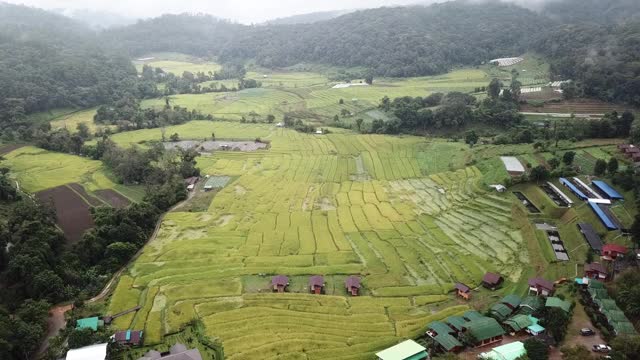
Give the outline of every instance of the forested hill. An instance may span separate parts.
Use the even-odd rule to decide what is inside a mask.
[[[412,7],[384,8],[358,11],[331,20],[309,24],[256,26],[245,26],[221,21],[209,16],[193,16],[189,15],[167,16],[140,22],[135,25],[105,32],[113,45],[124,45],[134,56],[154,51],[180,51],[196,55],[217,55],[222,61],[254,59],[261,65],[268,67],[284,67],[304,62],[309,62],[350,67],[362,66],[373,70],[377,75],[394,76],[424,75],[445,72],[453,66],[478,64],[493,57],[508,56],[526,51],[530,36],[546,26],[550,22],[534,12],[512,5],[497,3],[474,4],[463,0],[424,7],[420,6]]]
[[[563,24],[570,23],[597,23],[605,25],[617,25],[631,21],[640,21],[640,1],[636,0],[564,0],[560,1],[551,1],[546,4],[542,12],[545,15]]]
[[[54,108],[74,106],[83,107],[91,106],[107,102],[126,86],[126,79],[136,79],[135,69],[126,57],[110,53],[96,46],[99,42],[97,35],[82,25],[66,17],[37,9],[0,3],[0,85],[0,126],[10,113],[15,120],[15,115]]]

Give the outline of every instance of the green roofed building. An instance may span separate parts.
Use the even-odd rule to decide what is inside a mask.
[[[556,297],[548,297],[546,301],[545,307],[560,308],[566,312],[567,313],[569,313],[571,309],[571,303],[568,302]]]
[[[427,333],[431,336],[456,333],[455,332],[455,330],[454,330],[446,324],[440,321],[435,321],[427,325],[428,330]]]
[[[605,311],[620,310],[616,303],[613,299],[608,298],[606,299],[596,299],[594,302],[598,305],[599,309],[601,312]]]
[[[467,323],[465,327],[470,335],[475,339],[475,346],[484,346],[496,342],[501,341],[505,332],[496,319],[487,317],[482,317],[484,318],[474,320]]]
[[[607,319],[609,323],[622,322],[626,322],[630,321],[628,319],[622,311],[618,309],[619,310],[606,310],[602,311],[602,313]]]
[[[470,311],[466,311],[463,315],[463,318],[467,320],[467,321],[471,321],[479,319],[485,318],[484,316],[477,311],[473,310],[468,310]]]
[[[433,338],[435,342],[447,352],[457,351],[463,349],[463,344],[456,338],[450,334],[440,334]]]
[[[92,329],[93,331],[97,331],[100,326],[101,328],[104,324],[104,322],[97,317],[90,317],[92,318],[88,318],[78,319],[76,323],[76,329],[80,330],[81,329]]]
[[[588,286],[589,289],[605,289],[604,283],[601,282],[596,280],[590,280]]]
[[[608,293],[606,289],[593,288],[589,288],[588,291],[591,297],[595,302],[599,299],[608,299],[610,298]]]
[[[412,340],[407,340],[403,342],[380,352],[376,353],[377,358],[380,360],[422,360],[428,358],[428,353],[426,352],[426,348]]]
[[[447,324],[448,323],[450,327],[454,328],[457,332],[461,332],[463,329],[466,322],[467,322],[463,317],[459,316],[451,316],[447,318],[446,319]]]
[[[517,309],[520,304],[521,304],[522,300],[520,296],[514,294],[510,294],[510,295],[505,296],[500,302],[507,305],[508,306],[513,310]]]
[[[626,335],[633,336],[638,335],[638,334],[633,325],[627,320],[628,321],[624,321],[611,323],[611,325],[613,328],[616,335]]]
[[[519,332],[525,330],[530,326],[534,324],[530,317],[526,315],[521,314],[513,316],[502,323],[507,326],[513,330],[513,332]]]
[[[519,314],[529,315],[534,313],[543,307],[543,302],[541,298],[536,296],[529,296],[524,298],[522,302],[520,303],[519,308]]]
[[[497,347],[486,353],[481,353],[478,357],[482,359],[493,360],[514,360],[527,354],[526,350],[522,342],[515,342]]]
[[[493,305],[490,309],[490,315],[494,318],[501,322],[505,321],[513,312],[513,311],[510,307],[505,304],[501,303],[498,303]]]

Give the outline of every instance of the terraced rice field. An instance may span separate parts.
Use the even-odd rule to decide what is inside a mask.
[[[451,156],[463,152],[453,144],[412,137],[336,134],[315,136],[273,127],[270,131],[271,149],[252,152],[221,152],[198,159],[204,174],[238,177],[218,192],[205,213],[175,212],[166,215],[157,238],[150,242],[117,287],[108,311],[115,312],[140,304],[144,308],[135,315],[117,320],[117,328],[145,329],[146,344],[161,343],[164,335],[174,332],[195,317],[203,319],[208,335],[222,341],[227,359],[370,359],[375,352],[421,332],[428,322],[466,311],[467,305],[456,305],[450,292],[456,280],[477,286],[485,271],[499,271],[517,281],[523,265],[528,263],[527,249],[519,231],[511,225],[512,198],[487,192],[479,168],[464,166],[464,156]],[[272,275],[285,273],[291,280],[290,293],[273,295],[269,287]],[[348,297],[343,284],[347,275],[361,275],[363,283],[362,297]],[[325,275],[326,295],[310,295],[307,286],[308,277],[317,274]],[[242,124],[225,124],[229,131]],[[264,131],[259,125],[252,131]]]

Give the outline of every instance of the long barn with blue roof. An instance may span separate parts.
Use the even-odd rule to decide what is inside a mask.
[[[564,185],[568,187],[579,199],[584,200],[588,200],[588,197],[572,183],[568,180],[565,178],[559,178],[560,182]]]
[[[609,185],[606,182],[598,180],[594,180],[591,184],[595,187],[608,198],[612,200],[622,200],[625,198]]]

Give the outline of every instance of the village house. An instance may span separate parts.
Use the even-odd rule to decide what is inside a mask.
[[[467,285],[460,283],[455,283],[455,288],[457,295],[465,299],[465,300],[469,300],[471,296],[471,290]]]
[[[425,347],[412,340],[407,340],[380,352],[376,353],[377,360],[424,360],[429,358],[428,354]]]
[[[317,276],[312,276],[309,280],[309,289],[312,294],[322,294],[324,291],[324,287],[325,285],[323,276],[319,275],[315,275]]]
[[[596,262],[589,264],[585,264],[584,267],[585,276],[591,279],[595,279],[603,281],[608,278],[608,272],[606,268],[603,264]]]
[[[433,339],[436,344],[445,352],[454,352],[460,350],[465,346],[453,335],[457,333],[451,326],[444,323],[440,321],[436,321],[431,323],[427,326],[428,330],[427,329],[426,335]]]
[[[121,345],[128,346],[137,346],[141,344],[143,339],[143,330],[127,330],[125,331],[117,331],[113,336],[113,340],[117,343]]]
[[[279,275],[272,278],[272,290],[275,292],[281,293],[285,292],[287,287],[289,284],[289,279],[287,276],[283,275]]]
[[[614,260],[618,257],[620,256],[624,256],[627,252],[627,248],[625,246],[614,244],[607,244],[603,246],[602,251],[602,258],[609,261]]]
[[[505,331],[495,318],[484,317],[468,322],[465,326],[466,331],[468,331],[472,338],[475,339],[474,347],[479,347],[488,345],[502,341]]]
[[[484,287],[494,291],[499,288],[502,284],[504,280],[501,275],[489,272],[484,275],[484,276],[482,280],[482,283]]]
[[[542,278],[533,278],[528,280],[529,288],[529,294],[534,294],[537,296],[551,296],[555,290],[552,282]]]
[[[359,295],[359,291],[361,287],[360,280],[360,278],[356,276],[349,276],[345,281],[345,285],[347,292],[351,294],[353,296],[357,296]]]

